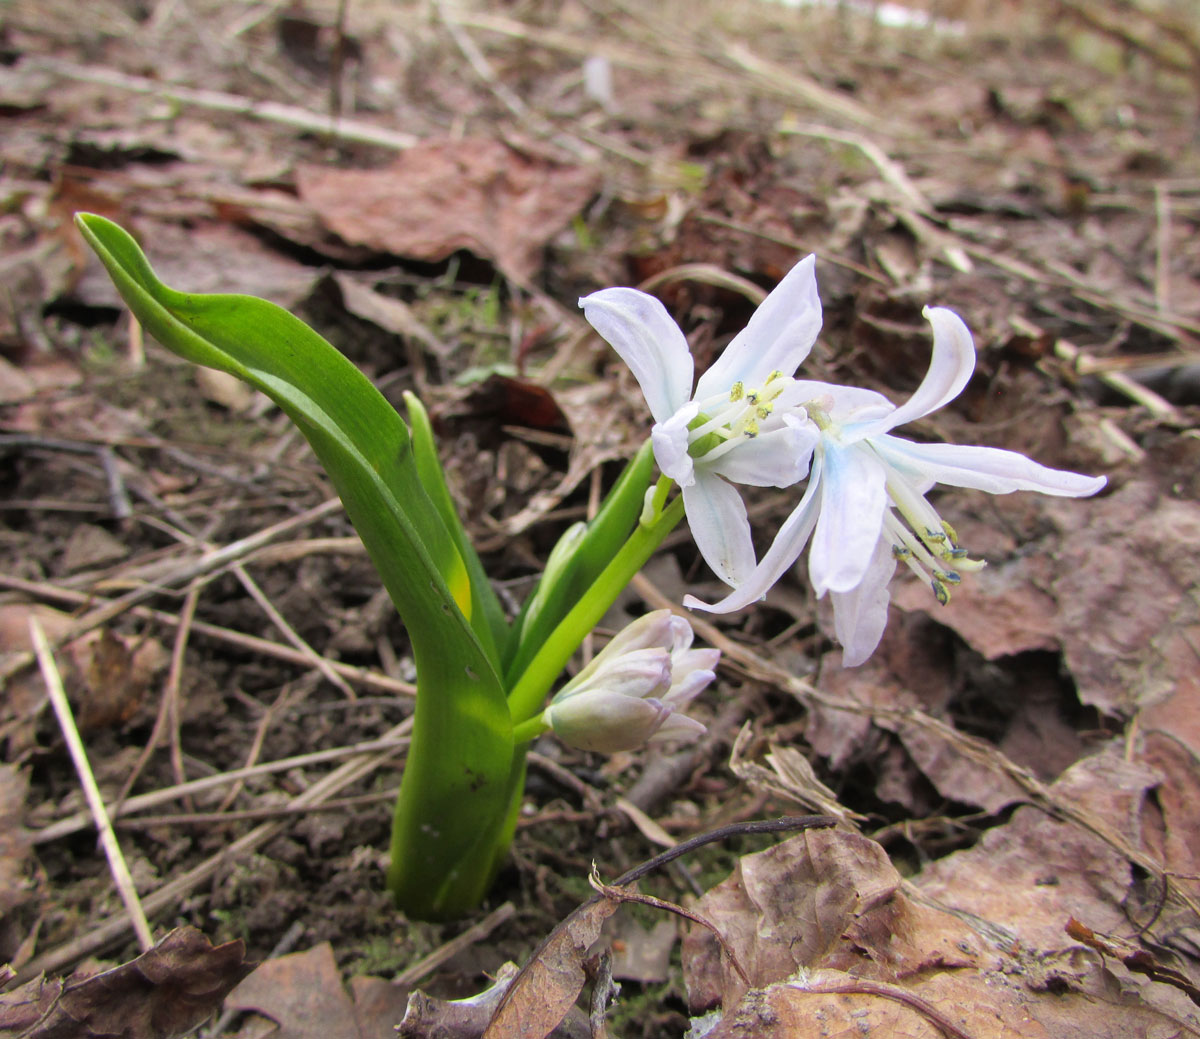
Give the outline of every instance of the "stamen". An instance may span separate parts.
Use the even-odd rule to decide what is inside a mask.
[[[731,437],[722,443],[714,447],[708,451],[702,456],[706,463],[710,464],[738,446],[743,442],[741,437]]]
[[[744,397],[744,383],[739,380],[733,384],[730,390],[729,399],[732,402],[738,402]]]
[[[935,579],[931,581],[931,586],[938,603],[944,606],[950,601],[950,595],[949,591],[941,581]]]
[[[961,577],[957,572],[951,571],[934,570],[933,575],[936,579],[946,584],[957,585],[961,583]]]

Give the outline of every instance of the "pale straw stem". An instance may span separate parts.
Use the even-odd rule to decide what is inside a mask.
[[[114,881],[127,911],[142,951],[150,950],[154,944],[148,922],[107,812],[71,711],[55,661],[44,632],[34,616],[29,621],[32,643],[51,703],[57,717],[99,833]]]

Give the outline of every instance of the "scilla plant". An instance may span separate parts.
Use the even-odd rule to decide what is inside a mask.
[[[580,644],[685,513],[704,560],[733,591],[714,605],[687,598],[692,607],[727,613],[762,597],[811,541],[810,572],[818,593],[833,592],[836,631],[850,665],[868,657],[887,622],[887,584],[900,560],[929,580],[940,602],[963,573],[978,568],[924,497],[935,481],[999,492],[1026,489],[1071,496],[1094,493],[1104,481],[1048,469],[1008,451],[912,443],[890,435],[891,428],[928,413],[960,393],[975,363],[967,326],[949,310],[929,310],[935,345],[930,373],[910,401],[898,409],[873,392],[794,379],[822,325],[813,256],[796,265],[693,388],[693,362],[683,334],[657,299],[630,288],[608,288],[580,300],[586,317],[634,371],[655,421],[650,437],[629,463],[591,522],[570,527],[552,551],[535,589],[515,618],[507,618],[452,503],[428,417],[418,398],[406,393],[403,418],[341,353],[298,319],[267,301],[240,295],[193,295],[170,289],[158,279],[132,236],[99,215],[77,214],[76,223],[136,317],[162,345],[188,360],[233,374],[268,395],[305,435],[335,487],[406,627],[418,676],[414,726],[394,816],[388,885],[398,905],[415,918],[450,918],[470,911],[484,897],[511,841],[524,787],[526,748],[548,729],[573,747],[610,753],[657,739],[690,739],[703,729],[683,709],[713,679],[717,651],[691,648],[691,626],[666,610],[645,615],[626,628],[548,702],[552,689]],[[789,488],[807,480],[807,489],[760,562],[737,484]]]

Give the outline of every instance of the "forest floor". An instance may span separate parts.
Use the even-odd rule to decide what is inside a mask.
[[[0,12],[0,524],[0,966],[1,1035],[183,1034],[304,1037],[392,1035],[416,989],[404,1035],[478,1036],[492,1011],[441,1004],[482,992],[508,961],[543,965],[518,977],[490,1036],[548,1035],[590,975],[604,1000],[603,969],[583,954],[601,933],[620,989],[605,1026],[620,1037],[680,1036],[704,1013],[709,1035],[1200,1036],[1200,35],[1186,0],[979,4],[786,6],[767,0],[481,2],[156,0],[11,0]],[[929,366],[927,304],[953,307],[974,331],[979,364],[963,395],[904,435],[1017,450],[1052,466],[1109,478],[1090,500],[937,491],[936,506],[986,566],[939,606],[926,584],[898,575],[884,642],[864,666],[843,668],[827,602],[814,599],[803,564],[752,610],[692,617],[699,639],[724,651],[718,680],[695,706],[710,732],[694,746],[600,758],[539,741],[511,859],[476,917],[455,923],[409,922],[390,905],[382,879],[414,676],[403,629],[308,446],[271,403],[233,380],[185,364],[139,333],[70,219],[80,209],[107,215],[135,233],[165,283],[188,292],[251,292],[294,310],[349,356],[395,402],[410,388],[430,407],[461,513],[505,602],[517,608],[559,534],[590,512],[649,429],[638,386],[575,306],[580,294],[634,284],[661,297],[686,331],[701,371],[799,257],[814,251],[826,323],[802,375],[908,397]],[[147,953],[120,898],[30,642],[31,617],[45,629],[156,947]],[[607,881],[680,841],[726,826],[809,811],[838,816],[838,827],[770,837],[741,833],[692,851],[641,881],[640,891],[687,906],[723,936],[658,907],[587,901],[591,863]],[[608,621],[719,590],[684,528],[673,535]],[[796,503],[791,490],[751,496],[760,549]],[[576,1011],[558,1034],[602,1034]],[[924,22],[882,25],[884,9]],[[83,979],[121,963],[100,988]]]

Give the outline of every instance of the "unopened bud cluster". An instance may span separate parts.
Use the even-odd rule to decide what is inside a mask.
[[[681,712],[714,678],[714,669],[720,654],[717,649],[692,649],[693,632],[687,621],[666,609],[647,614],[627,626],[553,698],[542,719],[566,744],[585,750],[607,753],[635,749],[649,741],[692,740],[705,731],[704,725]]]

